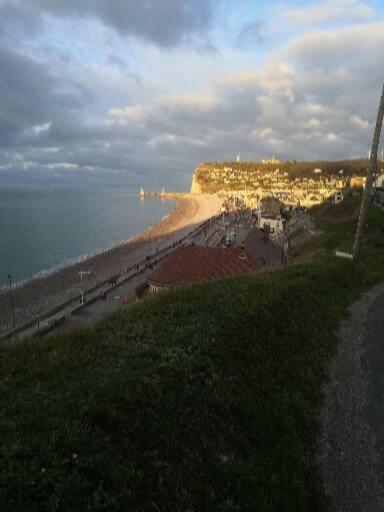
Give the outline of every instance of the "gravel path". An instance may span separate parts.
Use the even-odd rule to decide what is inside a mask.
[[[372,340],[377,341],[377,331],[370,328],[372,320],[371,310],[376,301],[384,296],[384,285],[379,285],[366,294],[350,308],[350,316],[340,327],[338,348],[330,367],[330,378],[324,389],[324,401],[320,416],[321,432],[317,450],[318,464],[326,496],[330,499],[331,510],[339,512],[368,512],[384,511],[384,498],[380,482],[382,475],[376,433],[368,413],[372,409],[371,372],[371,362],[367,358]],[[384,389],[380,389],[380,394],[382,397]],[[368,332],[373,335],[369,339]]]

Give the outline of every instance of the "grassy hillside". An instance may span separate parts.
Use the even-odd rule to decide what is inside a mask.
[[[328,203],[312,208],[311,215],[322,235],[304,244],[297,252],[296,261],[303,262],[323,260],[335,252],[335,249],[352,253],[361,202],[361,194],[349,196],[336,206]],[[363,268],[365,272],[379,271],[379,262],[384,249],[384,215],[382,210],[374,206],[370,205],[366,231],[363,242],[364,249]]]
[[[94,328],[46,340],[36,340],[1,349],[0,439],[0,511],[104,511],[276,511],[293,512],[318,510],[322,498],[313,468],[313,446],[320,395],[320,385],[325,376],[328,362],[336,343],[333,330],[349,304],[364,289],[384,277],[383,212],[370,208],[368,246],[364,251],[363,263],[353,270],[350,262],[333,258],[330,254],[331,244],[348,245],[358,205],[354,198],[349,198],[343,209],[351,208],[346,218],[328,209],[316,212],[326,250],[320,253],[311,248],[315,261],[268,274],[208,284],[174,292],[113,315]]]

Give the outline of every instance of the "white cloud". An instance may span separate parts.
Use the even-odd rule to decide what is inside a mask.
[[[275,52],[277,58],[294,61],[296,65],[317,70],[325,70],[329,72],[335,67],[338,71],[341,79],[348,78],[348,74],[354,67],[363,70],[366,64],[372,66],[372,61],[376,59],[376,64],[383,61],[384,53],[384,23],[373,23],[375,24],[356,25],[333,31],[317,31],[306,34],[293,40]],[[322,78],[327,79],[327,75]]]
[[[312,118],[307,122],[307,126],[310,128],[316,128],[320,126],[321,124],[321,123],[318,119],[314,118]]]
[[[78,169],[79,166],[76,164],[65,162],[55,162],[57,163],[49,164],[47,166],[48,168],[53,169]]]
[[[368,121],[363,119],[360,117],[356,115],[354,115],[350,117],[350,122],[360,128],[365,130],[369,128],[371,125]]]
[[[274,129],[270,128],[265,128],[260,132],[260,136],[263,138],[268,138],[266,139],[274,138],[277,136],[277,132]]]
[[[191,137],[179,136],[173,133],[164,134],[158,135],[150,139],[147,143],[150,146],[157,148],[160,146],[172,145],[195,146],[200,147],[205,146],[205,141],[201,139]]]
[[[149,109],[142,105],[137,105],[135,106],[131,106],[123,108],[116,108],[109,110],[109,114],[116,117],[123,117],[129,119],[133,121],[143,121],[146,117],[149,111]]]
[[[196,111],[203,112],[207,112],[212,111],[218,104],[218,99],[211,94],[190,94],[188,95],[177,95],[159,98],[157,102],[160,107],[174,111],[180,110],[193,112]]]
[[[229,74],[220,80],[216,81],[219,86],[231,88],[232,87],[254,86],[259,83],[260,77],[260,72],[253,70],[241,70],[241,71],[234,73]]]
[[[110,126],[114,124],[127,125],[128,122],[142,123],[155,118],[159,119],[170,116],[187,115],[200,115],[211,112],[218,106],[219,102],[218,98],[211,94],[191,94],[187,95],[176,95],[162,96],[155,98],[152,102],[123,108],[115,108],[110,110],[109,114],[118,120],[110,119],[105,122]]]
[[[32,130],[35,135],[37,135],[42,132],[47,131],[48,131],[52,123],[50,122],[40,125],[36,125],[32,127]]]
[[[305,7],[295,9],[287,10],[282,13],[282,17],[292,24],[297,25],[297,24],[305,26],[319,24],[326,22],[337,21],[342,21],[346,22],[353,21],[366,21],[374,18],[374,9],[366,3],[358,0],[324,0],[326,1],[312,3]]]

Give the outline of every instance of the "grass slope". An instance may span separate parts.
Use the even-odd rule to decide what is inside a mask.
[[[349,304],[365,288],[383,277],[383,212],[371,208],[367,241],[363,263],[353,271],[350,262],[324,256],[316,262],[292,267],[273,273],[203,285],[165,295],[111,316],[94,328],[59,337],[1,348],[0,451],[0,510],[5,511],[79,511],[90,510],[123,511],[316,511],[321,500],[313,466],[313,449],[321,383],[325,376],[329,358],[335,346],[334,329]],[[350,198],[351,212],[345,220],[321,210],[316,213],[322,226],[324,242],[344,243],[349,240],[349,219],[356,215],[358,204]]]

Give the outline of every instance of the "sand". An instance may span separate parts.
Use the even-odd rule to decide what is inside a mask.
[[[216,196],[210,195],[192,195],[178,200],[178,205],[169,216],[155,226],[134,238],[112,249],[92,257],[77,264],[66,267],[59,271],[45,277],[32,280],[13,290],[13,297],[15,317],[16,326],[23,324],[79,295],[82,291],[86,291],[123,272],[133,266],[146,261],[147,256],[154,255],[163,248],[176,242],[197,226],[220,211],[222,200]],[[11,301],[9,292],[0,295],[0,334],[12,328]],[[80,270],[89,272],[80,280]]]

